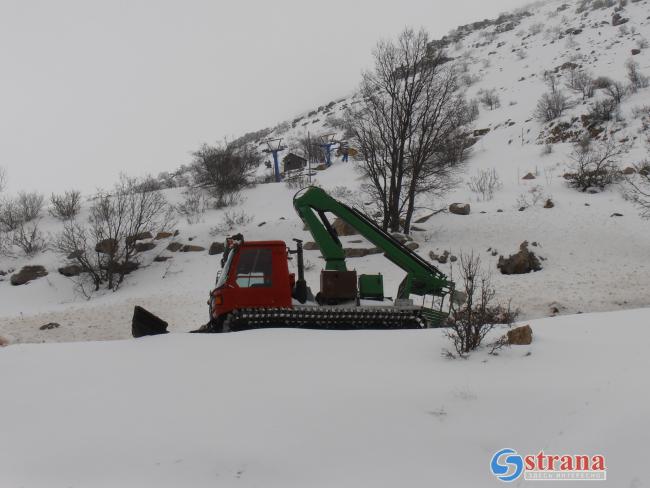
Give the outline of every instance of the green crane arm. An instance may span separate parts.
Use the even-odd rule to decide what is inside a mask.
[[[297,193],[294,197],[293,203],[296,211],[305,224],[319,246],[326,261],[326,270],[346,271],[345,254],[338,236],[326,216],[327,211],[341,218],[354,228],[364,237],[384,252],[389,260],[407,272],[407,276],[402,283],[398,292],[398,298],[408,298],[410,294],[422,296],[431,295],[443,297],[453,291],[453,285],[442,272],[401,243],[360,212],[334,199],[323,190],[317,187],[310,187]]]

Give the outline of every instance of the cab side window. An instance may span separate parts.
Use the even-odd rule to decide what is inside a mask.
[[[271,249],[242,249],[237,267],[236,281],[238,286],[242,288],[265,287],[272,287],[272,253]]]

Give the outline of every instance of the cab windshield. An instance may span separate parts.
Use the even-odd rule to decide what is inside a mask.
[[[223,267],[220,273],[219,277],[215,286],[217,288],[221,288],[225,283],[228,277],[232,261],[235,254],[234,250],[231,250]]]

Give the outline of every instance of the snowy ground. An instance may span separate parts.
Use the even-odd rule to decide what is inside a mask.
[[[489,472],[489,459],[499,448],[512,447],[520,453],[585,453],[606,455],[608,486],[640,488],[650,483],[645,467],[650,435],[647,418],[650,395],[647,384],[650,311],[634,311],[559,317],[533,321],[534,339],[532,346],[515,346],[495,357],[481,351],[465,361],[443,359],[440,353],[448,344],[439,330],[395,332],[323,332],[292,330],[272,330],[209,336],[175,334],[138,340],[63,344],[15,345],[0,351],[0,382],[2,386],[0,452],[0,486],[38,488],[153,487],[396,487],[477,487],[501,485]],[[557,481],[553,486],[574,486]]]

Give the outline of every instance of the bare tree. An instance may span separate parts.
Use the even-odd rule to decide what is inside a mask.
[[[50,215],[60,220],[68,220],[74,218],[79,213],[81,206],[81,191],[71,190],[61,195],[52,194],[50,198],[51,206],[49,210]]]
[[[501,107],[500,98],[496,90],[497,89],[483,89],[478,92],[478,99],[483,105],[491,110]]]
[[[240,145],[232,143],[227,143],[217,146],[210,146],[205,144],[193,154],[194,160],[191,166],[194,184],[204,189],[214,198],[216,207],[222,207],[230,205],[236,201],[240,191],[250,184],[253,173],[261,162],[261,156],[251,145],[247,144]]]
[[[538,103],[534,114],[536,118],[542,122],[549,122],[562,116],[565,111],[569,109],[571,105],[569,100],[562,91],[557,90],[553,92],[543,94]]]
[[[459,305],[453,300],[446,336],[451,340],[457,355],[463,357],[480,346],[488,333],[500,324],[511,325],[519,312],[511,310],[510,304],[505,305],[495,302],[496,291],[492,284],[490,273],[482,270],[480,257],[470,254],[462,253],[460,257],[460,290],[466,298],[463,304]],[[453,352],[447,355],[454,356]]]
[[[383,228],[398,232],[401,227],[400,219],[404,219],[404,232],[408,233],[417,198],[423,194],[438,195],[447,190],[453,182],[452,176],[457,166],[468,154],[467,132],[461,128],[469,123],[471,110],[459,88],[456,72],[441,52],[433,49],[425,30],[416,31],[406,28],[395,42],[385,41],[379,43],[374,52],[375,68],[363,74],[361,87],[362,103],[353,111],[348,112],[346,120],[355,146],[359,151],[361,170],[369,182],[365,188],[378,203]],[[448,148],[451,141],[456,145],[455,158],[450,159]]]
[[[99,193],[91,207],[87,226],[71,220],[66,223],[63,231],[58,237],[55,244],[56,250],[80,266],[85,274],[90,278],[96,291],[104,284],[108,289],[115,290],[121,285],[125,276],[137,266],[136,256],[137,252],[136,241],[147,233],[166,229],[172,220],[172,210],[161,191],[140,191],[142,181],[122,176],[120,181],[113,189],[111,193]]]
[[[621,83],[617,81],[612,81],[605,89],[607,95],[619,105],[627,93],[627,88]]]
[[[576,145],[570,156],[572,163],[571,167],[572,171],[565,176],[571,186],[583,192],[591,188],[603,188],[617,181],[621,175],[618,165],[619,158],[631,148],[630,143],[619,143],[611,137],[605,140],[593,141],[588,146]]]
[[[595,89],[593,77],[590,72],[576,68],[569,70],[567,85],[570,89],[581,94],[583,99],[584,100],[593,97]]]
[[[12,243],[20,248],[26,256],[32,256],[46,249],[46,243],[43,234],[40,230],[37,219],[30,222],[22,222],[13,233],[12,239]]]
[[[630,86],[632,90],[636,92],[639,89],[648,87],[649,81],[647,76],[640,72],[640,67],[639,63],[631,59],[626,62],[627,77],[630,82]]]
[[[468,186],[471,191],[478,194],[484,201],[491,200],[494,196],[495,191],[500,190],[503,186],[498,173],[495,168],[490,169],[479,170],[475,175],[471,177]]]

